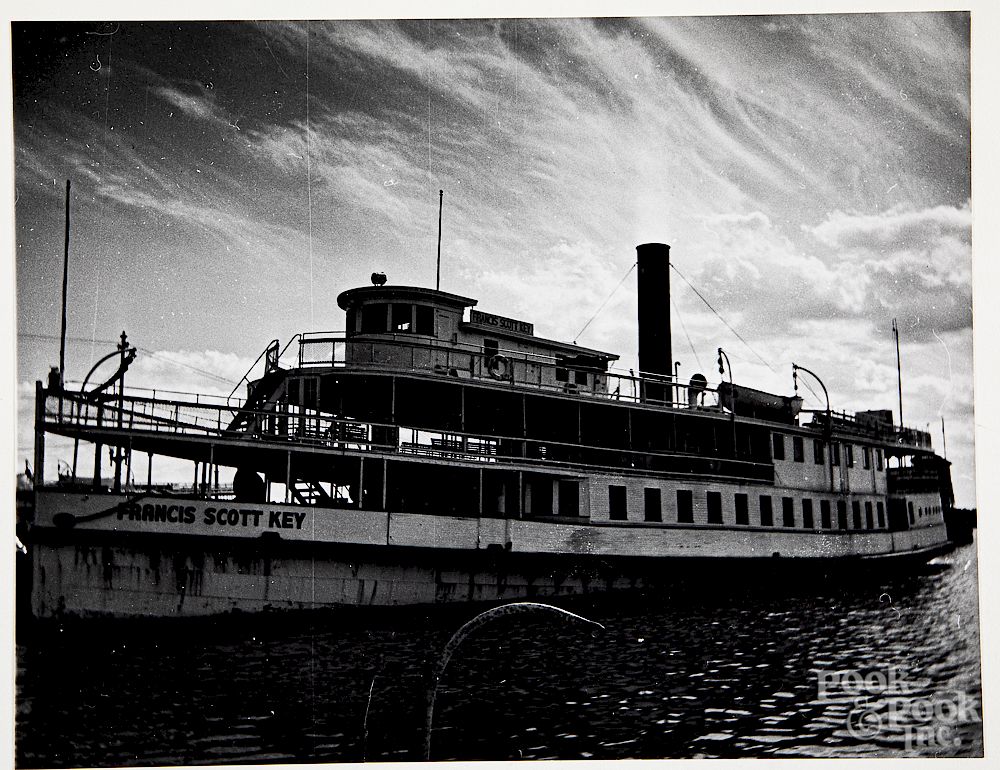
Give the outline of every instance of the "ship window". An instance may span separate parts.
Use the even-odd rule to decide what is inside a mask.
[[[782,497],[782,506],[783,526],[787,528],[794,528],[795,524],[794,517],[794,502],[792,497]]]
[[[881,449],[875,449],[875,456],[876,468],[879,472],[883,470],[883,453]]]
[[[387,315],[388,305],[382,304],[364,305],[362,309],[361,333],[384,333],[387,329]]]
[[[413,332],[413,306],[409,304],[394,303],[392,306],[392,331],[397,332]]]
[[[609,486],[609,518],[613,520],[627,520],[627,491],[625,486],[615,485]]]
[[[761,495],[759,499],[760,507],[760,522],[761,526],[773,526],[773,515],[772,500],[770,496],[766,495]]]
[[[709,491],[707,494],[707,521],[711,524],[722,524],[722,509],[721,492]]]
[[[417,305],[415,315],[416,327],[415,332],[421,335],[434,336],[434,308],[429,306]]]
[[[302,379],[303,391],[303,406],[314,409],[318,409],[318,385],[319,381],[317,377],[307,377]]]
[[[776,432],[772,434],[772,455],[774,460],[785,460],[785,450],[784,435]]]
[[[915,523],[914,510],[913,502],[909,500],[907,504],[908,508],[908,513],[910,525]]]
[[[354,334],[357,330],[357,312],[356,308],[352,306],[347,310],[346,317],[346,329],[349,334]]]
[[[741,493],[737,493],[735,496],[735,523],[745,525],[749,524],[748,507],[748,495]]]
[[[555,380],[558,382],[568,382],[569,378],[567,368],[558,366],[555,369]]]
[[[825,459],[824,445],[822,441],[817,438],[814,442],[814,463],[821,465],[824,463]]]
[[[821,518],[821,527],[824,529],[832,529],[830,500],[821,500],[820,504]]]
[[[499,343],[497,340],[485,338],[483,343],[484,355],[487,360],[493,356],[498,354],[499,350]]]
[[[805,497],[802,501],[803,528],[808,529],[814,529],[813,510],[813,501]]]
[[[846,501],[842,500],[837,500],[837,517],[838,529],[845,530],[848,528],[847,519],[847,514]]]
[[[854,500],[852,503],[852,517],[853,529],[861,529],[861,510],[860,501]]]
[[[683,490],[679,489],[677,492],[677,521],[680,523],[693,523],[693,498],[691,490]]]
[[[862,453],[863,469],[871,469],[871,451],[869,447],[865,446],[862,449]]]
[[[873,507],[871,501],[866,501],[864,505],[865,505],[865,521],[866,529],[870,530],[874,528]]]
[[[579,385],[584,385],[585,387],[588,383],[588,375],[586,371],[575,370],[574,373],[575,383]]]
[[[883,529],[885,526],[885,511],[883,503],[880,501],[876,503],[876,512],[878,527]]]
[[[854,467],[854,448],[852,444],[845,444],[845,459],[847,467]]]
[[[574,517],[579,516],[579,482],[575,480],[560,480],[558,484],[558,514],[561,516],[570,516]]]
[[[834,466],[840,466],[840,445],[837,443],[831,443],[830,449],[831,453],[831,464]]]
[[[290,378],[287,383],[286,389],[287,391],[287,403],[294,405],[300,405],[299,395],[300,389],[300,378]]]
[[[644,507],[645,521],[652,522],[658,522],[662,521],[661,503],[661,490],[658,488],[645,488],[644,493]]]
[[[800,436],[793,436],[793,458],[795,462],[804,462],[804,447],[803,438]]]

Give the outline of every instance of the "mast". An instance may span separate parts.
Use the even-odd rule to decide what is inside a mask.
[[[899,424],[902,429],[903,425],[902,393],[901,386],[901,369],[898,324],[895,318],[892,321],[892,329],[895,340],[897,363],[897,376],[898,388],[899,410]]]
[[[440,272],[441,250],[442,215],[443,207],[443,190],[439,190],[439,227],[437,249],[437,261],[436,284],[436,290],[440,290]]]
[[[62,305],[59,366],[59,383],[61,389],[64,383],[66,334],[67,324],[67,294],[68,272],[68,263],[70,228],[70,179],[66,180],[65,215],[64,258],[62,288]]]

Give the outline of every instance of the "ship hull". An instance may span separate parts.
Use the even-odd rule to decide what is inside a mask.
[[[600,526],[580,521],[540,521],[277,506],[252,506],[196,500],[39,492],[31,538],[31,613],[38,618],[79,616],[176,617],[349,606],[388,606],[507,601],[639,589],[670,592],[712,585],[741,585],[748,579],[821,573],[855,575],[862,571],[903,569],[924,562],[949,548],[943,525],[896,532],[849,533],[668,526]]]

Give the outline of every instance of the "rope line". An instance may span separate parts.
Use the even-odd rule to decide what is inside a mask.
[[[683,318],[674,299],[671,295],[671,302],[686,338],[700,370],[704,369],[689,334],[683,321]]]
[[[772,371],[776,373],[776,371],[764,358],[760,356],[738,332],[720,315],[708,301],[672,263],[670,265],[678,275],[720,320],[760,361]]]
[[[575,345],[577,340],[595,319],[609,302],[637,265],[636,261],[626,272],[618,283],[592,316],[574,338],[573,342]]]

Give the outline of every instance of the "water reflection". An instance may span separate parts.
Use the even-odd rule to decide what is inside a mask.
[[[476,631],[456,652],[438,689],[433,741],[433,759],[496,759],[805,756],[981,756],[982,728],[972,717],[945,736],[914,743],[914,730],[929,723],[912,703],[948,708],[956,692],[968,697],[966,718],[981,697],[975,545],[951,553],[922,574],[884,582],[764,591],[761,586],[709,596],[680,595],[579,601],[567,607],[607,626],[604,632],[527,615],[498,620]],[[17,759],[22,767],[420,759],[427,688],[437,658],[450,636],[474,611],[461,607],[428,613],[410,611],[360,616],[347,613],[159,625],[89,622],[23,641],[18,650]],[[895,671],[906,672],[908,705],[891,692],[837,693],[821,693],[818,680],[833,671]]]

